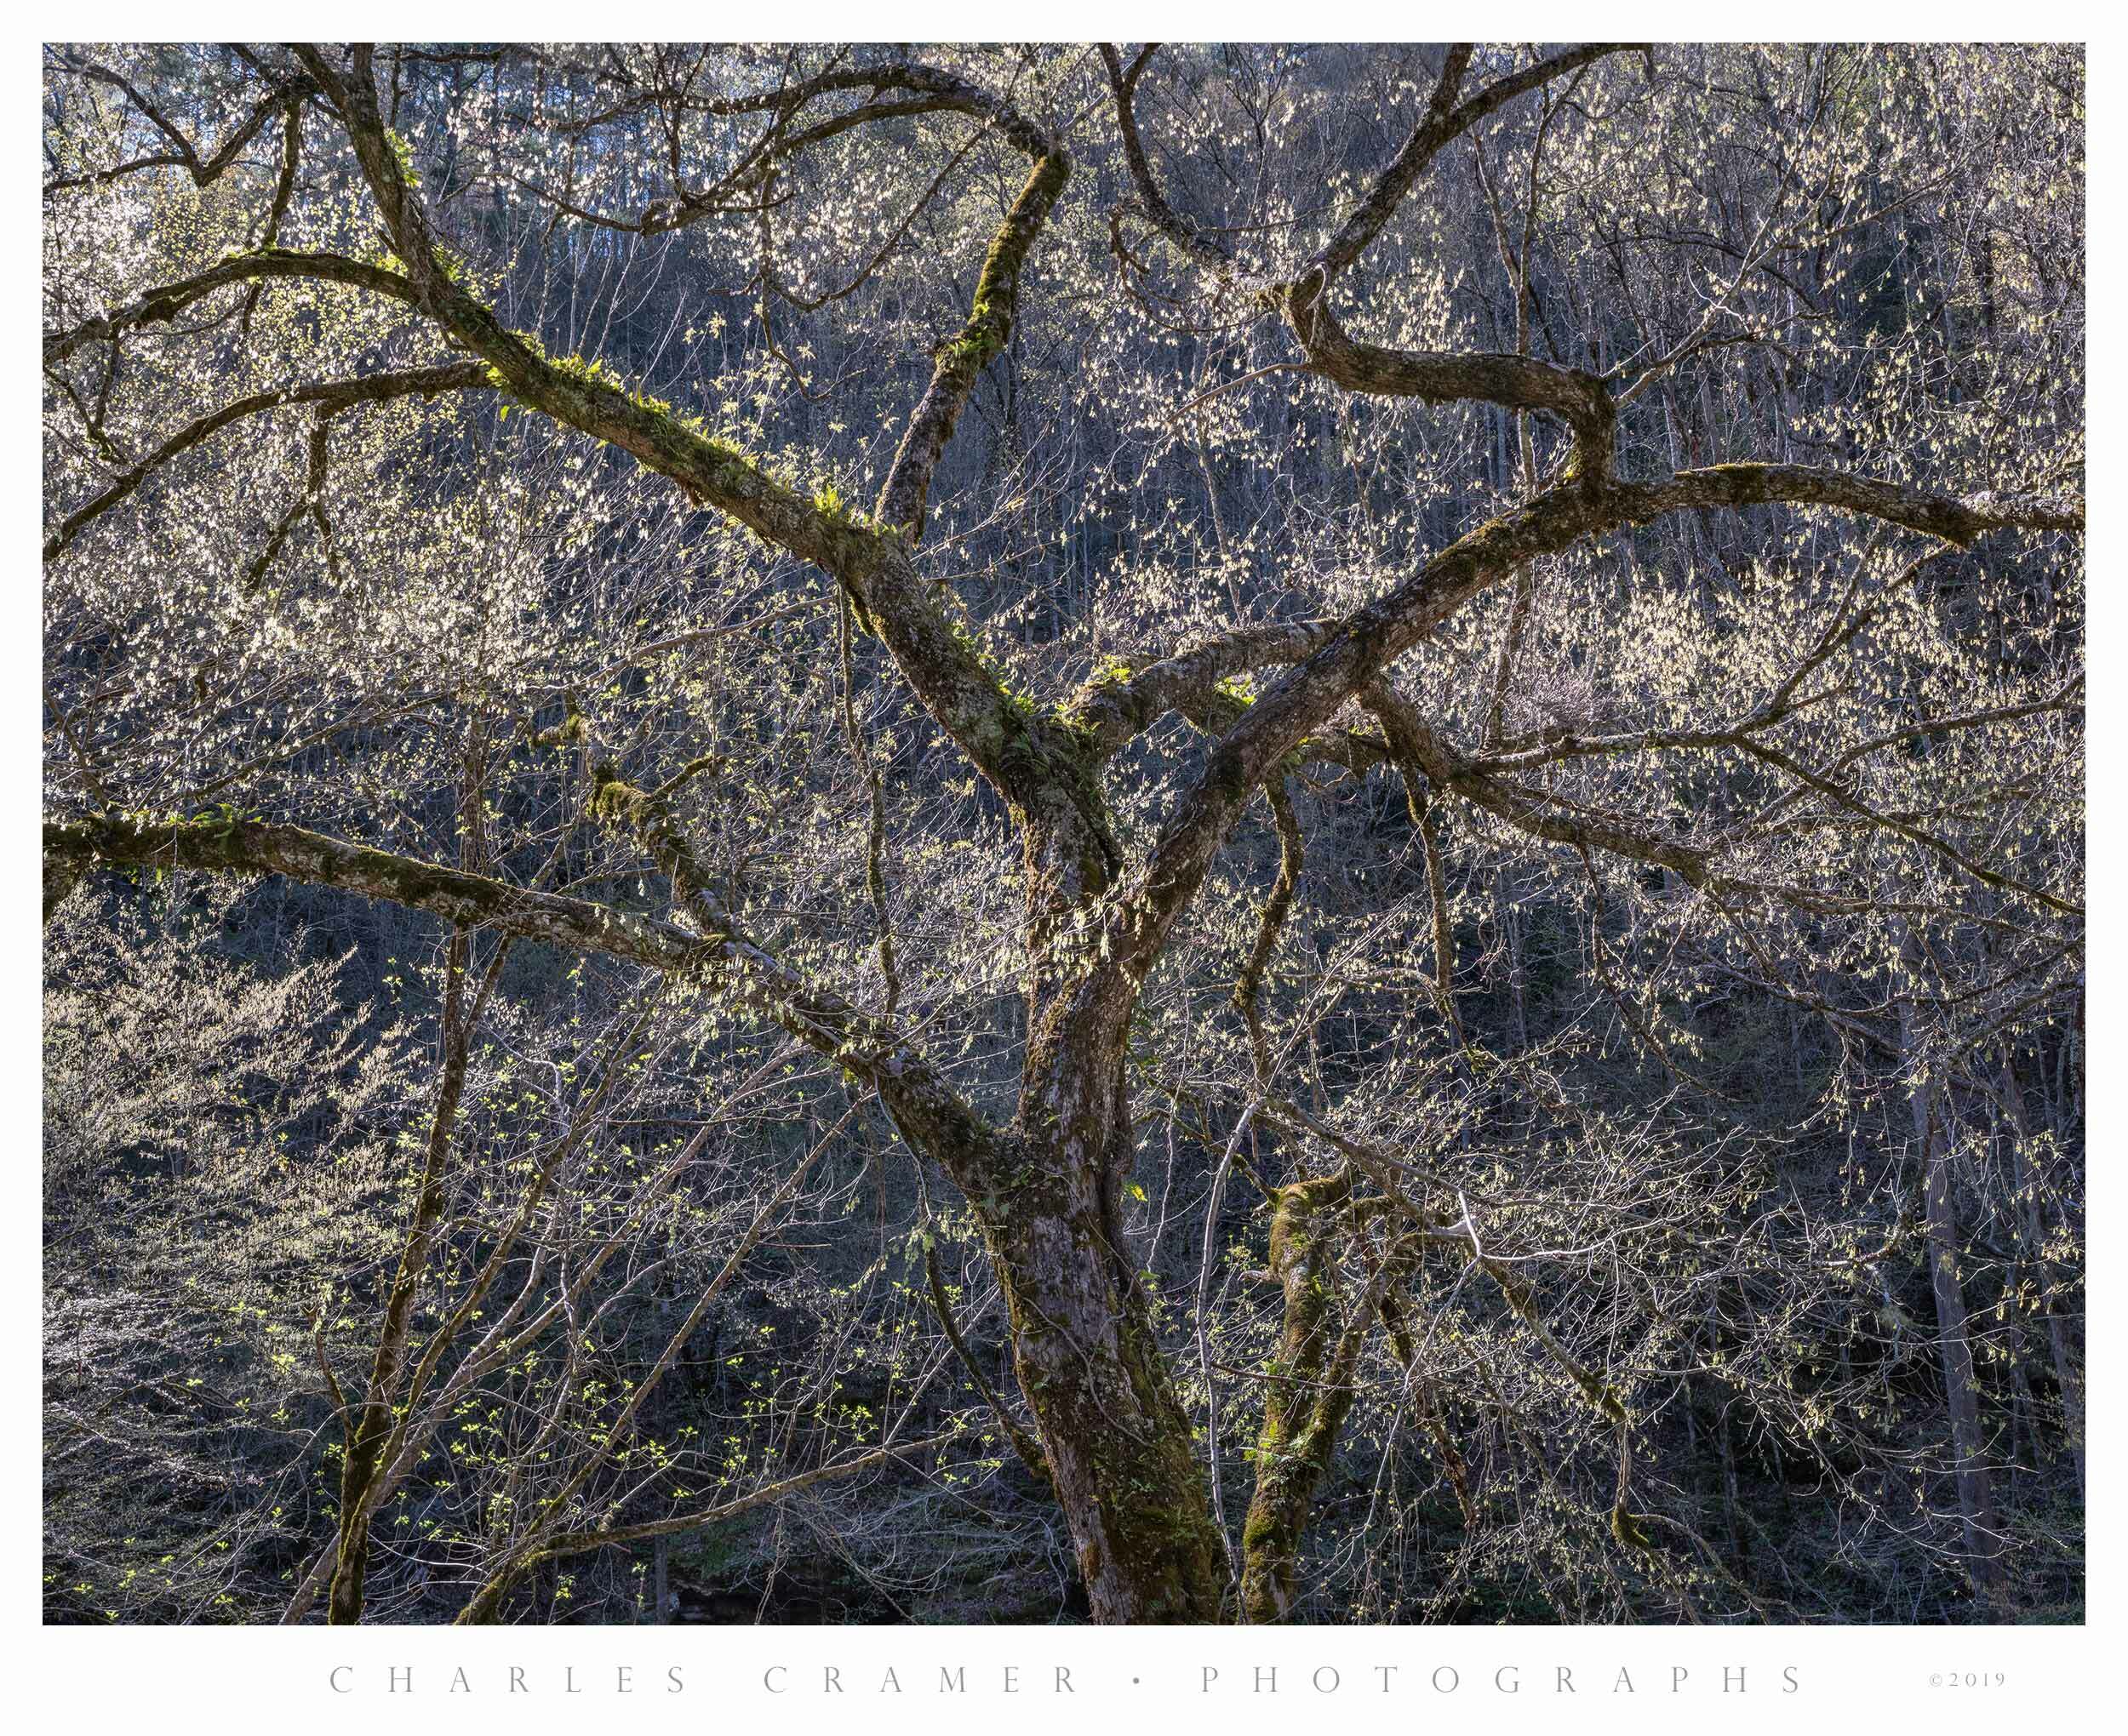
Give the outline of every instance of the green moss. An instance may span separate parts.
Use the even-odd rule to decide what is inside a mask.
[[[1642,1552],[1652,1552],[1655,1545],[1643,1522],[1645,1516],[1633,1513],[1621,1502],[1614,1506],[1610,1515],[1610,1528],[1614,1536],[1622,1545]]]
[[[592,813],[604,822],[618,825],[628,822],[638,813],[644,799],[642,794],[615,776],[609,776],[597,785],[592,804]]]

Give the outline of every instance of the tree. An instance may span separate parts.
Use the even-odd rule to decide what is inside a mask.
[[[2061,1004],[2080,937],[2075,802],[2080,370],[2073,359],[2081,221],[2060,155],[2080,130],[2080,64],[2041,54],[1444,49],[1330,59],[1108,47],[907,59],[868,50],[373,49],[54,51],[48,66],[48,915],[100,870],[269,877],[397,905],[452,924],[431,1176],[447,1159],[474,935],[670,981],[836,1068],[966,1202],[1000,1293],[1027,1430],[1099,1621],[1277,1620],[1293,1612],[1323,1486],[1381,1358],[1453,1467],[1431,1328],[1476,1293],[1616,1462],[1612,1539],[1690,1602],[1633,1490],[1633,1443],[1685,1334],[1811,1308],[1858,1242],[1753,1265],[1737,1222],[1765,1190],[1710,1163],[1706,1041],[1680,1009],[1724,973],[1857,1042],[1915,1004],[1848,992],[1898,970],[1905,923],[1946,934],[1927,994],[2000,1031]],[[1238,1168],[1263,1196],[1272,1305],[1245,1522],[1226,1523],[1216,1335],[1222,1187]],[[1148,1109],[1161,1100],[1218,1160],[1188,1345],[1133,1216]],[[405,1352],[387,1305],[341,1493],[339,1616],[358,1612],[363,1492]],[[1533,905],[1562,916],[1592,993],[1582,1016],[1532,1036]],[[1347,885],[1350,914],[1303,898],[1324,831],[1397,826],[1396,872]],[[1147,505],[1194,469],[1189,568],[1100,517],[1128,465]],[[1514,1014],[1507,1053],[1470,1036],[1460,930],[1481,905]],[[663,1523],[591,1522],[568,1479],[469,1608],[482,1618],[555,1540]],[[1661,1082],[1622,1115],[1556,1070],[1605,1025]],[[1513,1153],[1547,1151],[1612,1218],[1600,1235],[1542,1238],[1570,1194],[1519,1203]],[[2039,95],[2028,137],[1941,136],[1964,85]],[[829,866],[772,837],[855,807],[856,853]],[[1279,864],[1259,911],[1244,908],[1260,797]],[[1186,1062],[1215,974],[1231,1008],[1201,1066]],[[415,1207],[403,1272],[423,1273],[441,1194]],[[1124,584],[1076,587],[1104,535]],[[1928,1157],[1931,1262],[1951,1223]],[[1981,1442],[1954,1395],[1962,1489]],[[1901,307],[1922,278],[1980,300]],[[2005,205],[2068,230],[2003,235]],[[1359,1012],[1389,969],[1399,1010]],[[1002,1031],[1004,1066],[962,1065]],[[656,300],[662,271],[709,274]]]

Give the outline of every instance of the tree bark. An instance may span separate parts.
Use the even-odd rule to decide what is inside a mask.
[[[1072,1534],[1095,1620],[1100,1623],[1210,1623],[1219,1619],[1226,1577],[1224,1550],[1213,1522],[1190,1427],[1153,1329],[1147,1298],[1130,1265],[1101,1185],[1101,1170],[1062,1141],[1009,1141],[1011,1168],[1002,1175],[957,1177],[975,1205],[1008,1309],[1015,1373],[1036,1419],[1055,1490]]]
[[[2003,1533],[1994,1497],[1959,1271],[1960,1240],[1951,1191],[1950,1145],[1944,1122],[1945,1096],[1939,1081],[1927,1077],[1910,1091],[1910,1107],[1924,1169],[1923,1185],[1926,1248],[1936,1316],[1938,1345],[1954,1456],[1954,1470],[1969,1574],[1976,1593],[1990,1607],[2000,1605],[2005,1594],[1999,1560]],[[1911,1002],[1901,1001],[1902,1044],[1909,1069],[1920,1061],[1921,1042]],[[1902,951],[1912,969],[1920,963],[1919,946],[1909,932],[1902,937]]]
[[[2040,1179],[2027,1156],[2030,1132],[2022,1094],[2009,1053],[2005,1049],[2000,1063],[2000,1095],[2009,1118],[2013,1185],[2021,1205],[2020,1219],[2028,1255],[2038,1272],[2053,1370],[2062,1413],[2062,1425],[2075,1466],[2079,1501],[2087,1499],[2083,1382],[2071,1359],[2067,1323],[2056,1305],[2057,1278],[2045,1249],[2045,1236],[2039,1204]]]
[[[1325,1379],[1340,1324],[1334,1317],[1336,1274],[1330,1251],[1335,1218],[1349,1207],[1352,1187],[1343,1171],[1286,1186],[1278,1191],[1270,1236],[1270,1269],[1284,1293],[1284,1318],[1279,1350],[1273,1362],[1256,1452],[1256,1482],[1243,1533],[1242,1601],[1244,1620],[1261,1625],[1285,1619],[1296,1598],[1297,1561],[1318,1487],[1329,1465],[1351,1400],[1349,1382]]]

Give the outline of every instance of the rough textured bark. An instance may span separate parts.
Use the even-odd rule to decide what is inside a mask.
[[[1331,1351],[1339,1336],[1336,1293],[1336,1216],[1349,1210],[1352,1191],[1348,1177],[1341,1172],[1283,1187],[1276,1195],[1268,1249],[1270,1271],[1280,1286],[1284,1312],[1279,1347],[1270,1365],[1262,1424],[1256,1448],[1256,1482],[1243,1532],[1242,1607],[1245,1620],[1259,1625],[1284,1619],[1294,1602],[1296,1556],[1316,1491],[1351,1401],[1347,1382],[1331,1385]]]

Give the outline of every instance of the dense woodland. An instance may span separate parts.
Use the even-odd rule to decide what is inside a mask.
[[[2084,1573],[2084,60],[2072,47],[830,45],[49,47],[43,72],[44,1610],[51,1622],[2060,1622],[2082,1619]]]

